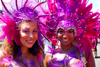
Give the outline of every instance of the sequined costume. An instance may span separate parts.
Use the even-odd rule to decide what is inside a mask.
[[[60,48],[56,49],[51,53],[48,53],[52,56],[48,59],[47,67],[68,67],[70,66],[67,64],[72,63],[70,62],[75,60],[73,59],[79,59],[80,57],[80,61],[76,62],[72,64],[71,65],[70,67],[86,67],[87,60],[85,59],[87,59],[85,55],[83,54],[85,54],[83,49],[82,51],[81,48],[82,48],[81,45],[77,45],[79,46],[77,48],[74,44],[73,47],[72,47],[65,53],[61,53],[61,52]],[[79,55],[81,56],[76,55],[77,51],[79,51]],[[81,49],[79,49],[79,48],[80,48]],[[53,57],[53,55],[54,55],[54,56]],[[56,55],[56,56],[55,57],[55,55]]]
[[[36,65],[36,63],[38,63],[36,55],[34,58],[32,57],[31,60],[28,63],[26,58],[23,58],[23,57],[17,57],[17,58],[13,59],[13,56],[9,55],[9,57],[6,52],[3,50],[2,52],[5,54],[6,57],[7,57],[2,59],[4,61],[0,62],[0,65],[1,63],[6,63],[7,62],[9,64],[9,67],[19,66],[18,67],[42,67],[42,65]],[[10,58],[9,58],[10,57]]]

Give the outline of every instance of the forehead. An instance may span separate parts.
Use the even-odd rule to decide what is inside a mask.
[[[20,28],[31,28],[29,27],[33,28],[37,28],[37,24],[35,22],[29,21],[25,21],[21,23]]]
[[[60,21],[58,25],[56,30],[60,29],[60,28],[66,31],[70,29],[75,30],[74,24],[70,21],[65,20],[61,20],[63,21]]]

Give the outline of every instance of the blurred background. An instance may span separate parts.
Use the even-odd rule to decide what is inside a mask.
[[[96,39],[98,40],[95,42],[97,45],[96,50],[97,48],[96,53],[94,49],[92,50],[94,51],[93,54],[96,65],[96,67],[100,67],[100,39]],[[96,11],[100,12],[100,0],[89,0],[88,4],[92,3],[93,5],[92,12],[96,12]],[[45,55],[47,51],[48,53],[49,49],[48,46],[51,47],[52,47],[51,42],[49,42],[46,40],[45,39],[44,44],[45,48],[44,49],[45,53],[44,51]],[[2,6],[0,1],[0,13],[3,14],[2,11]],[[12,0],[2,0],[5,2],[10,2]],[[0,40],[0,48],[3,42],[3,40]],[[41,2],[46,0],[35,0]],[[0,26],[4,26],[3,25],[5,24],[1,23],[0,22]],[[0,28],[0,35],[2,35],[1,32],[1,27]],[[44,6],[46,8],[47,8],[45,3]],[[100,23],[100,20],[98,20],[99,21]]]

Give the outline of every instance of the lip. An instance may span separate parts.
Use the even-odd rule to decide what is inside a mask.
[[[32,44],[35,42],[32,40],[29,41],[27,40],[26,39],[27,43]]]
[[[69,39],[61,39],[65,42],[68,42]]]

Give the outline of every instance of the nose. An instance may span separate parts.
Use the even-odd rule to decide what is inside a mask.
[[[29,34],[29,37],[34,37],[33,33],[31,31]]]
[[[68,33],[65,32],[63,35],[63,37],[68,37]]]

